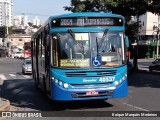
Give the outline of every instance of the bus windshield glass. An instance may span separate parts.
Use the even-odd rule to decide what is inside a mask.
[[[104,32],[79,33],[75,33],[71,31],[67,33],[59,33],[53,34],[53,37],[57,44],[53,43],[52,46],[52,55],[57,57],[53,57],[52,61],[57,61],[54,63],[58,63],[54,66],[58,67],[71,68],[101,67],[114,67],[121,66],[124,62],[126,58],[124,57],[126,53],[125,52],[124,32],[111,31],[108,30]]]

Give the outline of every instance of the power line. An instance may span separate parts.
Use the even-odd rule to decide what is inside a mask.
[[[35,13],[31,13],[19,12],[13,12],[16,14],[28,15],[37,16],[43,16],[47,17],[51,15],[43,14]]]

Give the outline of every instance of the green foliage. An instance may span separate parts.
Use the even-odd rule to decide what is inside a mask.
[[[28,23],[28,24],[30,27],[37,28],[37,29],[41,27],[41,25],[37,26],[38,25],[33,25],[33,23],[29,22]]]
[[[138,28],[137,23],[132,23],[134,24],[126,24],[126,35],[128,36],[129,40],[130,43],[136,42],[134,41],[138,38],[139,28],[138,30],[139,26]]]
[[[39,26],[35,25],[31,26],[34,28],[39,28]]]
[[[7,26],[2,26],[5,27],[5,32],[7,35],[7,31],[8,29],[8,34],[14,34],[15,32],[13,28],[13,26],[11,26],[7,28]]]
[[[160,1],[158,0],[150,0],[149,4],[148,5],[148,11],[149,11],[155,14],[160,15]]]
[[[33,23],[29,22],[28,23],[28,24],[31,28],[33,25]]]
[[[9,27],[8,28],[8,34],[14,34],[15,32],[13,28],[13,26]]]

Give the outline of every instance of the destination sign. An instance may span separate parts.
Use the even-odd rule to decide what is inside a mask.
[[[123,20],[121,18],[111,17],[67,17],[69,18],[64,18],[54,19],[52,23],[52,27],[83,27],[98,26],[122,26],[123,24]]]
[[[63,59],[65,60],[60,60],[60,66],[63,67],[89,67],[90,65],[90,60],[88,59]]]

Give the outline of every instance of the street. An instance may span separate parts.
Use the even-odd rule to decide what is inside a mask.
[[[109,99],[105,101],[85,101],[63,102],[56,102],[52,101],[48,98],[39,90],[37,90],[34,84],[34,80],[33,80],[31,75],[22,75],[21,70],[21,66],[24,60],[20,59],[7,58],[3,58],[1,59],[0,60],[0,77],[3,81],[1,85],[0,86],[1,89],[0,94],[1,97],[7,99],[11,102],[11,106],[10,111],[160,111],[160,103],[159,105],[160,94],[159,90],[160,86],[160,72],[148,72],[148,68],[146,67],[154,60],[139,60],[138,66],[139,66],[140,71],[132,73],[133,74],[128,74],[128,85],[129,87],[128,96],[123,98],[115,99]]]

